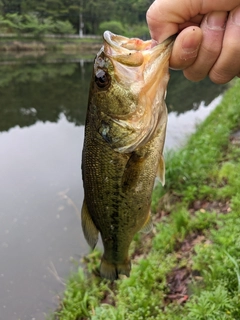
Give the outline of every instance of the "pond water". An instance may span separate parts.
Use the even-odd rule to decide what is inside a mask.
[[[83,197],[81,174],[81,153],[83,141],[84,125],[92,63],[80,61],[51,63],[37,59],[22,63],[12,57],[10,63],[5,57],[5,61],[0,62],[0,191],[1,198],[0,205],[0,320],[42,320],[58,306],[59,295],[64,289],[64,280],[76,266],[75,262],[88,252],[88,247],[82,235],[80,219],[80,210]],[[172,72],[168,92],[167,102],[169,110],[169,120],[166,144],[166,148],[177,148],[184,144],[186,137],[194,131],[196,124],[205,118],[220,100],[225,86],[217,86],[206,80],[199,83],[192,83],[184,78],[180,72]]]

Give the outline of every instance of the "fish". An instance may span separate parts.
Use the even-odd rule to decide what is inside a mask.
[[[151,208],[151,195],[157,175],[164,186],[165,180],[165,167],[163,155],[167,121],[167,111],[165,102],[166,90],[169,78],[169,59],[171,54],[174,38],[169,38],[159,45],[153,40],[143,40],[136,38],[129,38],[105,31],[103,35],[103,44],[94,61],[93,72],[89,92],[89,99],[85,125],[85,133],[82,154],[82,175],[84,191],[84,198],[81,213],[82,228],[86,240],[92,249],[96,246],[100,233],[104,250],[100,265],[100,276],[113,281],[121,275],[130,276],[131,266],[129,255],[129,248],[135,234],[140,231],[148,232],[152,229]]]

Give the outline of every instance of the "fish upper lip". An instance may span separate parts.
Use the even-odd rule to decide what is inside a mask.
[[[128,41],[129,39],[123,36],[117,35],[107,30],[103,34],[103,38],[108,44],[117,49],[120,47],[119,43],[115,41],[115,38],[118,38],[120,41],[120,39],[124,41]]]
[[[107,31],[104,32],[103,37],[106,43],[110,46],[112,50],[122,54],[127,54],[130,52],[142,51],[147,49],[151,49],[152,45],[152,40],[150,40],[144,41],[139,39],[133,38],[129,38],[119,35],[117,35],[107,30]],[[132,40],[132,44],[131,48],[127,47],[127,44]],[[142,48],[139,48],[141,44]]]
[[[155,51],[155,49],[158,45],[159,43],[153,39],[144,41],[140,39],[134,38],[129,38],[119,35],[117,35],[107,30],[103,34],[103,38],[107,44],[107,45],[111,47],[111,49],[117,53],[126,54],[130,52],[143,51]],[[167,47],[172,43],[176,36],[174,35],[168,38],[164,41],[161,43],[163,44]],[[131,43],[131,46],[128,46],[129,43]]]

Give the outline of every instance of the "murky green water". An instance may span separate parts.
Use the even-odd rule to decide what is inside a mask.
[[[87,106],[88,92],[92,63],[76,62],[60,62],[59,58],[55,63],[42,63],[42,58],[34,59],[25,59],[24,65],[14,58],[9,59],[5,57],[0,66],[0,192],[1,196],[0,209],[0,319],[23,320],[41,320],[58,305],[58,295],[64,288],[62,281],[74,267],[72,260],[77,260],[89,250],[82,234],[79,216],[83,195],[81,176],[81,154],[84,129],[83,125]],[[170,110],[166,147],[170,148],[182,146],[188,134],[194,131],[195,124],[202,120],[215,106],[224,87],[214,85],[208,80],[198,83],[190,83],[178,72],[173,72],[168,90],[167,104]]]

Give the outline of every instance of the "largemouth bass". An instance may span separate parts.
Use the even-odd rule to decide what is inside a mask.
[[[131,264],[128,254],[130,244],[135,234],[142,229],[146,232],[151,230],[152,224],[150,213],[151,197],[156,175],[158,175],[163,185],[165,172],[163,153],[167,120],[167,114],[165,102],[166,89],[169,78],[168,66],[173,42],[173,38],[165,40],[162,44],[156,45],[153,40],[143,41],[135,38],[131,39],[106,31],[103,36],[104,44],[95,59],[89,95],[89,102],[86,120],[84,145],[82,155],[82,172],[85,197],[82,208],[82,226],[85,238],[90,246],[94,249],[100,232],[104,248],[100,268],[100,273],[102,277],[112,280],[117,279],[119,274],[130,275]]]

